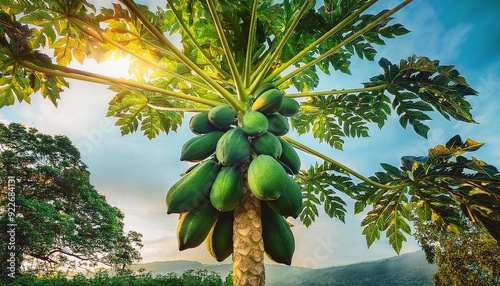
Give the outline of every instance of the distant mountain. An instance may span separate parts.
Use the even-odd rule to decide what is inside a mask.
[[[428,264],[422,251],[412,253],[406,254],[382,260],[321,269],[313,269],[291,266],[286,266],[270,264],[266,265],[266,285],[283,285],[292,286],[296,285],[313,286],[326,285],[367,286],[388,285],[422,286],[433,285],[432,275],[437,271],[437,266]],[[207,265],[192,261],[163,261],[134,265],[132,270],[136,270],[142,267],[154,274],[165,274],[173,272],[180,274],[190,269],[203,269],[216,272],[224,279],[232,269],[232,264]]]

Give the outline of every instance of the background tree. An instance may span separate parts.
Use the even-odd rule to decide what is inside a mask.
[[[140,260],[141,256],[137,249],[141,246],[141,234],[131,231],[125,235],[123,228],[123,215],[119,209],[111,206],[106,202],[105,197],[98,193],[90,183],[86,165],[81,161],[79,152],[71,143],[67,137],[43,135],[33,128],[28,129],[20,124],[12,123],[8,126],[0,123],[0,178],[5,182],[8,176],[15,177],[15,207],[10,208],[5,186],[2,191],[0,211],[0,219],[2,230],[0,235],[1,241],[2,271],[7,271],[4,266],[11,251],[7,248],[9,223],[15,225],[15,250],[17,254],[17,270],[21,269],[21,264],[28,265],[27,271],[54,271],[61,268],[77,268],[81,262],[88,265],[102,263],[119,269]],[[14,218],[8,213],[15,213]]]
[[[415,236],[425,252],[428,263],[435,263],[439,267],[437,273],[434,274],[434,281],[436,285],[495,285],[500,283],[500,259],[498,255],[500,247],[495,239],[482,229],[475,226],[468,221],[464,219],[461,226],[463,230],[459,235],[448,231],[435,223],[418,221],[415,223],[416,231]]]
[[[177,129],[185,112],[203,113],[221,106],[229,107],[238,114],[238,122],[227,128],[235,130],[242,126],[242,117],[250,111],[259,89],[269,83],[288,93],[283,97],[300,101],[300,112],[282,125],[289,124],[299,135],[310,133],[319,141],[341,150],[346,137],[367,137],[370,123],[382,128],[393,110],[404,128],[411,126],[417,134],[426,138],[429,128],[426,124],[433,110],[446,118],[473,123],[468,97],[477,94],[455,68],[424,57],[410,56],[394,64],[385,58],[380,59],[381,74],[371,78],[359,88],[337,90],[313,91],[318,85],[320,72],[328,75],[336,71],[350,74],[350,61],[353,56],[374,61],[376,54],[375,45],[384,45],[386,40],[409,32],[400,24],[391,24],[393,14],[411,2],[406,0],[391,9],[374,14],[365,13],[376,1],[339,1],[321,6],[310,0],[273,3],[269,1],[167,1],[167,8],[153,11],[130,0],[97,11],[88,1],[9,1],[11,5],[3,7],[1,38],[2,85],[1,104],[8,105],[28,100],[37,91],[56,104],[68,78],[109,85],[117,94],[110,102],[108,116],[116,116],[123,135],[141,129],[148,138]],[[318,207],[323,207],[329,216],[344,220],[346,203],[336,192],[344,193],[356,200],[355,213],[370,207],[362,225],[369,246],[385,232],[396,253],[400,251],[406,235],[410,235],[411,212],[420,206],[419,219],[425,221],[433,217],[451,230],[460,231],[458,220],[461,214],[487,229],[498,241],[499,170],[482,161],[466,158],[463,153],[477,150],[482,144],[469,139],[453,138],[444,145],[437,145],[426,157],[404,156],[401,168],[382,163],[383,170],[368,178],[294,139],[279,134],[281,141],[325,161],[306,170],[291,170],[301,189],[303,201],[300,219],[309,226],[318,215]],[[234,211],[233,240],[234,284],[264,284],[263,252],[268,252],[278,244],[263,245],[261,211],[268,211],[267,205],[254,197],[243,182],[243,198]],[[114,56],[130,56],[132,79],[124,80],[67,67],[72,60],[83,63],[87,57],[102,61]],[[197,222],[196,212],[185,211],[181,224]],[[284,263],[290,263],[294,237],[288,237],[287,251]],[[252,148],[253,156],[239,167],[244,179],[255,154]],[[166,34],[178,34],[182,40],[180,50]],[[54,59],[40,52],[43,46],[54,50]],[[213,225],[220,214],[207,209]],[[181,248],[199,245],[206,232],[191,245],[183,244]]]

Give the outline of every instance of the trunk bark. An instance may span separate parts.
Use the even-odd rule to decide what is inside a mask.
[[[247,285],[255,286],[265,284],[264,251],[264,245],[262,237],[261,209],[260,202],[249,190],[247,182],[247,172],[248,168],[243,167],[242,170],[244,179],[243,188],[243,196],[241,202],[234,212],[233,235],[233,284],[238,286]]]

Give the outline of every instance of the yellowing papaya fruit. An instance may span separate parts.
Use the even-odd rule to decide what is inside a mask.
[[[186,213],[182,213],[179,220],[177,230],[177,235],[179,250],[181,251],[190,248],[198,247],[206,238],[211,229],[215,223],[220,213],[208,203],[205,207],[199,210],[194,210]]]
[[[269,258],[278,263],[289,265],[291,265],[293,255],[295,248],[295,242],[293,234],[286,220],[280,215],[271,210],[266,202],[261,202],[262,232],[265,252]]]
[[[272,157],[268,155],[259,155],[252,160],[249,165],[247,179],[249,188],[254,196],[261,200],[275,200],[279,198],[283,191],[285,191],[289,176],[281,165]]]
[[[213,131],[217,131],[219,129],[216,127],[209,121],[208,116],[208,112],[201,112],[191,117],[190,121],[189,122],[189,127],[191,131],[195,134],[205,134]]]
[[[219,106],[217,106],[211,109],[208,113],[208,118],[211,124],[215,126],[220,129],[226,129],[236,122],[238,116],[238,112],[235,110],[227,106],[223,105]]]
[[[237,127],[226,132],[219,140],[216,147],[216,156],[220,163],[224,165],[239,165],[249,160],[250,156],[250,143],[247,136],[242,129]]]
[[[297,218],[301,212],[302,206],[302,193],[300,187],[296,181],[290,176],[287,185],[287,186],[280,196],[277,200],[267,201],[269,207],[275,212],[285,217],[290,217]]]
[[[225,212],[234,210],[239,203],[241,199],[242,195],[243,177],[239,166],[226,166],[221,169],[216,178],[211,188],[210,195],[210,202],[217,210]]]
[[[196,136],[185,142],[181,149],[181,154],[180,161],[190,161],[195,162],[203,160],[207,158],[215,152],[217,143],[224,133],[223,131],[215,131],[202,135]]]
[[[200,163],[177,181],[169,190],[166,196],[167,213],[182,213],[202,208],[209,203],[209,193],[212,185],[220,169],[219,164],[212,160],[207,160]]]
[[[206,243],[207,249],[212,256],[219,262],[221,262],[227,258],[232,254],[233,250],[233,228],[234,212],[221,212],[217,220],[211,230],[206,239]]]
[[[246,134],[250,136],[258,136],[262,134],[267,131],[269,125],[266,116],[260,112],[256,111],[252,111],[247,113],[242,117],[242,127],[241,127]]]
[[[291,117],[297,114],[300,109],[300,107],[299,103],[295,100],[294,99],[285,97],[283,103],[283,105],[280,110],[277,111],[282,115],[287,117]]]
[[[274,84],[270,83],[265,83],[257,88],[253,94],[254,99],[255,98],[259,97],[263,93],[266,91],[273,89],[277,89],[277,88]]]
[[[298,174],[300,170],[301,164],[300,158],[295,150],[292,145],[283,139],[279,137],[278,137],[281,143],[282,147],[282,151],[281,155],[278,159],[280,162],[287,166],[291,173],[292,174]]]
[[[281,90],[277,89],[271,89],[266,91],[256,98],[251,108],[254,111],[258,111],[265,114],[269,114],[273,113],[277,111],[282,108],[284,98],[284,94]]]
[[[276,159],[280,157],[282,152],[282,148],[281,143],[277,137],[273,134],[269,132],[265,132],[264,134],[258,137],[253,138],[251,144],[252,150],[258,155],[264,154],[269,155]]]

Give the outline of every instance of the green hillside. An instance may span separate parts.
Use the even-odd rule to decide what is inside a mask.
[[[382,260],[321,269],[311,269],[299,267],[276,265],[270,264],[266,265],[266,285],[274,286],[283,285],[291,286],[294,285],[328,285],[371,286],[382,285],[386,286],[391,285],[420,286],[429,285],[433,285],[432,276],[437,270],[437,266],[428,264],[422,251],[411,253],[398,256]],[[180,274],[189,269],[203,269],[216,272],[224,279],[232,268],[232,264],[205,265],[198,262],[190,261],[164,261],[134,265],[133,269],[136,270],[142,267],[154,274],[166,274],[172,272]]]

